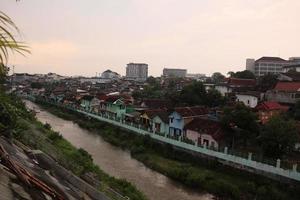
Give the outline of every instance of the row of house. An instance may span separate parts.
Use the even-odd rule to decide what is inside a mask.
[[[277,102],[283,104],[291,105],[296,103],[300,98],[300,73],[296,72],[290,72],[284,73],[279,74],[277,82],[274,87],[266,91],[262,91],[257,88],[256,80],[252,79],[227,78],[222,82],[211,87],[213,87],[218,91],[224,96],[226,96],[230,98],[234,101],[245,103],[244,104],[249,107],[254,108],[262,101],[266,101]]]
[[[222,142],[224,136],[224,132],[221,127],[220,123],[213,117],[212,110],[204,106],[184,107],[178,107],[172,108],[169,101],[158,99],[146,99],[136,104],[135,105],[132,96],[125,94],[106,94],[92,95],[88,94],[84,91],[80,91],[75,95],[71,96],[57,88],[53,90],[49,97],[43,96],[48,100],[55,102],[59,102],[65,105],[68,105],[112,119],[138,126],[155,134],[155,133],[179,140],[185,140],[198,145],[204,145],[217,148]]]
[[[216,116],[216,111],[202,106],[186,107],[179,107],[171,108],[167,106],[169,105],[165,100],[152,99],[147,99],[138,105],[133,105],[133,100],[130,96],[124,95],[104,95],[97,97],[87,96],[83,96],[80,107],[88,111],[97,113],[103,116],[124,121],[124,122],[135,124],[151,132],[163,135],[177,139],[186,139],[198,145],[205,145],[217,148],[221,145],[225,144],[224,140],[225,136],[225,132],[222,128],[221,125]],[[272,116],[280,114],[287,111],[289,107],[273,101],[263,101],[256,106],[253,111],[257,112],[260,123],[265,124]]]

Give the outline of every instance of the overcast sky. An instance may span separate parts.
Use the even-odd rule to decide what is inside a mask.
[[[279,56],[286,59],[292,56],[300,56],[300,0],[294,0],[22,0],[17,3],[13,0],[0,0],[0,9],[10,16],[22,31],[22,40],[27,42],[31,48],[32,54],[25,57],[19,56],[11,56],[10,64],[16,65],[16,72],[42,73],[53,72],[65,75],[81,75],[94,76],[96,72],[100,73],[107,69],[111,69],[123,75],[125,74],[125,65],[130,62],[144,62],[149,64],[149,75],[161,75],[163,67],[186,68],[189,73],[203,73],[210,74],[215,71],[219,71],[225,74],[229,71],[244,70],[246,57],[257,58],[264,56]]]

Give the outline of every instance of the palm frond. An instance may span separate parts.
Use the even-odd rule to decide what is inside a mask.
[[[14,36],[12,32],[20,33],[18,28],[9,16],[8,16],[4,13],[0,11],[0,64],[5,65],[6,65],[9,57],[9,54],[15,52],[25,56],[26,53],[30,53],[30,51],[28,47],[25,43],[17,41]]]

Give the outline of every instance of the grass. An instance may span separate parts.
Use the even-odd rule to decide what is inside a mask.
[[[118,199],[106,188],[111,188],[124,196],[128,197],[132,200],[146,200],[146,197],[139,191],[132,184],[125,180],[121,179],[117,179],[108,175],[97,166],[93,162],[92,157],[83,149],[78,149],[69,142],[63,138],[60,134],[54,131],[47,125],[45,125],[37,121],[30,121],[19,119],[17,123],[17,127],[14,135],[15,139],[19,140],[24,144],[32,148],[39,149],[54,158],[60,164],[75,174],[80,177],[86,173],[93,173],[101,184],[98,189],[102,190],[104,192],[113,199]]]
[[[129,150],[134,158],[142,162],[147,166],[169,177],[197,190],[206,191],[224,199],[258,199],[271,200],[299,199],[300,195],[300,187],[298,184],[288,185],[277,182],[261,176],[227,167],[213,160],[202,159],[196,156],[174,149],[171,145],[161,144],[153,140],[149,137],[135,134],[103,122],[93,119],[87,118],[83,115],[76,112],[54,107],[50,105],[43,105],[47,110],[56,115],[65,119],[71,120],[75,122],[80,126],[101,135],[104,139],[112,144]]]

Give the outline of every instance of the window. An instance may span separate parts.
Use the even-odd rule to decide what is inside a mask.
[[[211,143],[211,147],[215,147],[215,142],[212,141]]]
[[[159,123],[155,123],[155,132],[161,132],[161,124]]]
[[[295,97],[295,93],[291,93],[290,96],[293,100]]]
[[[173,123],[173,118],[170,118],[170,123]]]
[[[249,105],[250,104],[250,100],[247,100],[247,104]]]
[[[206,146],[208,146],[209,142],[207,139],[204,139],[203,141],[203,145]]]

